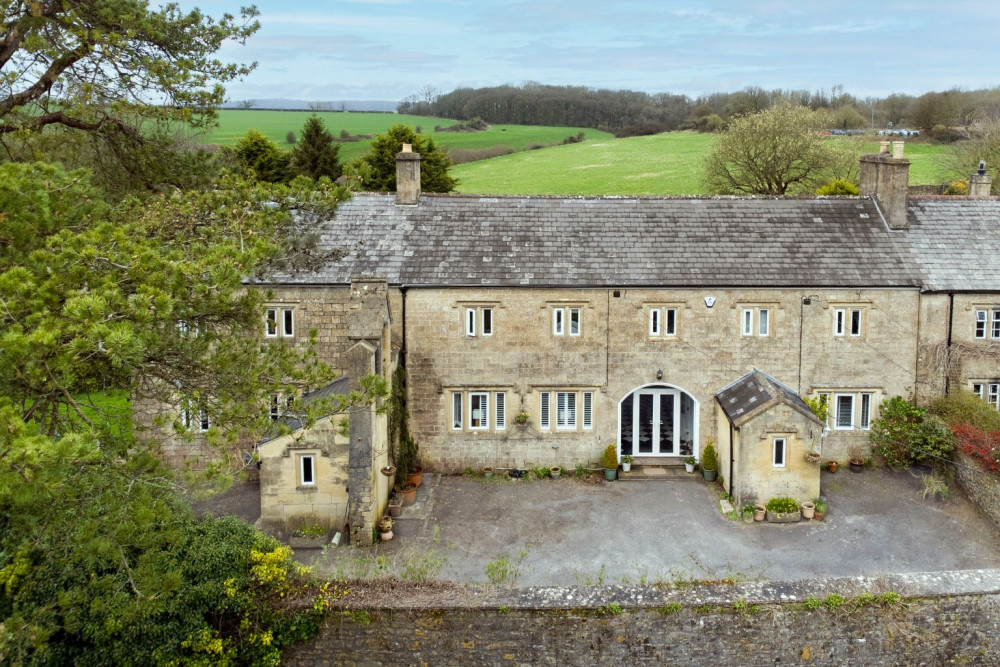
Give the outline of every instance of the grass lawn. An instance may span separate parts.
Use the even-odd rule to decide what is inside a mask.
[[[715,135],[686,132],[675,132],[649,136],[594,141],[515,154],[454,167],[451,173],[459,179],[458,192],[481,194],[534,194],[579,195],[585,194],[668,195],[706,194],[701,179],[703,161],[715,139]],[[906,154],[911,162],[910,184],[935,184],[947,179],[947,171],[939,162],[948,149],[947,145],[907,144]],[[858,153],[878,151],[878,142],[859,142]]]
[[[75,395],[74,399],[81,406],[81,410],[96,427],[100,424],[108,426],[113,431],[129,437],[132,431],[132,406],[128,392],[118,390]],[[73,421],[80,419],[74,411],[67,409],[67,413]]]
[[[391,126],[399,123],[421,128],[423,134],[432,136],[437,143],[443,147],[472,149],[506,145],[519,152],[532,143],[558,143],[566,137],[583,131],[588,139],[611,139],[611,134],[587,128],[504,125],[493,125],[488,131],[468,133],[433,132],[435,126],[448,127],[458,122],[449,119],[382,113],[240,110],[219,110],[219,124],[213,131],[200,137],[200,142],[206,144],[231,145],[251,128],[260,131],[287,150],[293,146],[286,142],[287,133],[292,130],[298,137],[306,120],[314,113],[322,119],[328,131],[338,137],[343,129],[352,135],[384,133]],[[340,159],[343,164],[367,152],[369,141],[340,143]]]

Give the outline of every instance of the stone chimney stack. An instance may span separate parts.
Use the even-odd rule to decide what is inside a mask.
[[[880,154],[864,154],[860,159],[860,195],[875,196],[890,228],[895,229],[907,229],[907,200],[908,178],[910,162],[903,157],[903,141],[893,141],[892,146],[892,154],[888,152],[888,142],[882,142]]]
[[[990,196],[992,181],[991,176],[987,173],[985,161],[981,161],[977,173],[970,176],[969,183],[969,196]]]
[[[396,154],[396,205],[416,205],[419,201],[421,192],[420,183],[420,165],[421,155],[413,152],[411,144],[404,143],[401,152]]]

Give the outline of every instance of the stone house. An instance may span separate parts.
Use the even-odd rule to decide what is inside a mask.
[[[700,452],[706,441],[728,442],[730,422],[716,399],[718,392],[757,368],[797,397],[826,395],[830,403],[829,433],[822,441],[823,459],[845,460],[853,448],[868,448],[867,431],[883,399],[901,394],[923,400],[957,389],[975,391],[1000,406],[1000,199],[989,197],[989,175],[973,175],[969,197],[909,197],[907,187],[909,161],[883,141],[883,153],[862,157],[860,197],[579,197],[424,195],[419,191],[419,155],[401,152],[397,194],[357,194],[317,230],[324,247],[345,249],[345,257],[313,273],[279,276],[268,286],[276,309],[292,309],[298,331],[317,330],[320,355],[338,369],[349,343],[359,284],[378,291],[386,323],[379,348],[407,367],[410,425],[426,468],[457,473],[467,468],[595,465],[608,442],[641,464],[669,463]],[[793,447],[806,447],[805,429],[817,430],[800,409],[785,402],[773,409],[793,434]]]
[[[717,402],[719,471],[728,482],[727,488],[738,503],[784,497],[808,500],[820,495],[820,471],[817,464],[822,460],[823,449],[822,444],[829,430],[793,390],[758,369],[754,370],[716,393]]]

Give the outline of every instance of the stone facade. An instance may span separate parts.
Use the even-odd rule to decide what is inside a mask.
[[[715,392],[757,366],[803,395],[870,393],[873,407],[885,397],[914,394],[921,295],[914,289],[822,290],[782,289],[627,289],[411,288],[406,291],[406,341],[411,427],[421,446],[423,461],[436,470],[459,472],[467,466],[589,465],[597,461],[606,443],[620,444],[619,404],[639,387],[674,387],[689,397],[696,416],[689,434],[697,453],[707,440],[721,440],[713,400]],[[575,391],[581,404],[584,391],[593,395],[591,427],[578,418],[576,429],[559,429],[554,418],[547,429],[539,425],[541,392]],[[508,424],[498,430],[492,418],[487,428],[453,428],[453,402],[459,393],[467,412],[470,393],[486,392],[495,410],[496,394],[504,392]],[[860,426],[860,401],[855,402],[855,428],[833,430],[824,443],[826,457],[844,461],[853,447],[868,447],[867,434]],[[554,309],[580,308],[580,335],[553,335]],[[492,308],[493,334],[468,335],[465,325],[469,309]],[[835,335],[835,312],[841,309],[862,311],[860,335]],[[674,310],[674,335],[650,335],[650,310]],[[742,334],[742,316],[748,309],[758,318],[760,309],[768,309],[768,335]],[[532,416],[524,426],[513,424],[513,416],[523,409]]]
[[[728,420],[723,416],[719,426],[720,438],[717,444],[719,456],[719,475],[723,477],[726,490],[735,497],[736,504],[747,502],[765,502],[774,497],[791,497],[799,502],[810,501],[820,495],[820,475],[819,462],[808,462],[805,456],[807,452],[821,453],[822,426],[786,405],[778,405],[751,419],[732,431],[732,443],[728,429]],[[774,441],[777,437],[783,439],[783,465],[774,465]]]
[[[347,416],[339,415],[321,419],[310,428],[297,431],[260,445],[261,524],[266,530],[286,533],[318,524],[328,531],[341,530],[347,513],[348,491],[348,465],[350,439],[340,433],[341,423]],[[302,457],[310,457],[311,474],[307,483],[303,483]]]

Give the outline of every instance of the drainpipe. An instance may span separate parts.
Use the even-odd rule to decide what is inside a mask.
[[[954,296],[953,291],[949,295],[949,308],[946,359],[945,395],[948,396],[950,392],[950,384],[951,360],[953,333]]]
[[[401,299],[401,312],[402,336],[398,364],[405,368],[406,336],[406,299],[407,289],[404,285],[400,287]]]
[[[734,433],[737,429],[730,422],[730,450],[729,473],[729,480],[730,484],[729,488],[729,492],[732,496],[736,485],[735,484],[733,478],[734,471],[735,447],[734,442],[735,440]]]

